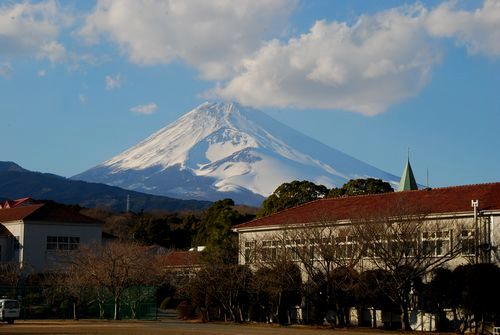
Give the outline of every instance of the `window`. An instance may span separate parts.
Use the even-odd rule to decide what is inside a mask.
[[[245,263],[250,263],[254,262],[255,246],[256,242],[254,241],[247,241],[245,242],[245,246],[244,253]]]
[[[422,247],[425,255],[432,256],[443,256],[447,254],[450,250],[450,232],[447,230],[444,231],[424,232],[422,238]]]
[[[47,236],[47,250],[74,250],[78,249],[80,243],[80,239],[79,237],[69,236]]]
[[[460,238],[461,238],[461,254],[465,256],[474,256],[475,254],[475,243],[474,230],[472,229],[465,229],[463,230],[462,230]]]
[[[337,238],[336,241],[338,248],[337,252],[338,252],[337,256],[341,258],[343,258],[350,259],[354,257],[357,245],[356,237],[349,235],[348,236],[342,237]]]
[[[274,241],[268,240],[262,242],[262,258],[264,261],[269,260],[274,260],[278,258],[278,241]]]

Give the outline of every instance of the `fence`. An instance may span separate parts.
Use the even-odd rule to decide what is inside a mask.
[[[60,287],[48,287],[32,285],[23,285],[15,287],[0,286],[0,297],[4,297],[18,299],[21,305],[21,318],[26,319],[45,319],[52,318],[73,319],[73,304],[75,303],[77,318],[91,318],[112,319],[114,315],[114,300],[110,293],[104,288],[84,288],[77,294],[71,294]],[[120,319],[138,319],[147,320],[156,318],[156,288],[148,286],[130,287],[124,291],[121,298],[120,307]]]

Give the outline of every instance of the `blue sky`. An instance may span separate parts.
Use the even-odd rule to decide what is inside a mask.
[[[499,181],[500,67],[500,1],[374,1],[306,0],[116,1],[0,1],[0,134],[2,141],[0,160],[13,161],[31,170],[53,173],[69,177],[94,166],[128,148],[208,99],[234,101],[261,109],[280,121],[331,146],[393,174],[401,175],[409,148],[417,182],[425,185],[427,168],[431,187]]]

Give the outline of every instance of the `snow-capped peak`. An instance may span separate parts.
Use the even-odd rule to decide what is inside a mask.
[[[257,110],[241,106],[236,103],[210,103],[206,102],[186,114],[171,124],[161,129],[135,146],[98,166],[75,177],[80,179],[101,182],[151,193],[188,198],[208,199],[212,200],[227,196],[238,199],[238,194],[253,197],[254,201],[239,201],[253,204],[269,194],[283,182],[295,180],[308,180],[331,187],[340,185],[352,178],[365,177],[375,177],[397,182],[397,178],[308,137],[286,126]]]
[[[239,126],[244,119],[241,115],[236,104],[209,103],[207,102],[194,109],[173,123],[155,133],[135,146],[119,155],[103,163],[104,166],[112,167],[114,172],[129,169],[144,169],[154,166],[160,166],[164,168],[180,164],[183,168],[194,163],[204,164],[218,160],[244,148],[257,146],[256,141],[245,133],[240,131]],[[207,145],[205,154],[190,151],[202,142]]]

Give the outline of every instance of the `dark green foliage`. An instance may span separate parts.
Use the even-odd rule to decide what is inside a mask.
[[[314,311],[312,316],[315,323],[322,323],[325,318],[333,326],[343,327],[346,325],[349,308],[356,305],[355,300],[356,288],[358,287],[359,275],[354,269],[344,266],[340,266],[335,268],[327,274],[319,271],[312,277],[306,285],[306,290],[307,296],[311,303]],[[335,312],[330,315],[329,312]]]
[[[300,269],[295,263],[290,261],[280,260],[281,261],[272,262],[257,270],[253,278],[252,289],[254,304],[259,307],[261,315],[265,315],[265,319],[282,324],[288,324],[290,321],[288,312],[290,307],[301,304],[302,290],[302,282]]]
[[[390,274],[386,271],[377,269],[375,270],[368,270],[361,273],[359,279],[359,284],[356,288],[356,304],[360,307],[373,307],[377,309],[396,310],[399,308],[386,294],[387,289],[386,287],[390,281]]]
[[[500,291],[497,284],[500,283],[500,268],[494,264],[482,263],[484,264],[463,265],[459,266],[452,271],[445,269],[436,269],[432,280],[426,287],[425,298],[425,307],[427,311],[438,314],[438,322],[439,330],[453,330],[463,334],[468,328],[472,321],[478,328],[484,326],[486,322],[498,322],[500,317],[500,306],[497,301],[500,301]],[[453,329],[449,329],[449,325],[446,323],[443,312],[444,309],[452,309],[454,317],[454,325]]]
[[[261,217],[272,214],[285,209],[289,208],[314,200],[325,197],[329,190],[323,185],[317,185],[309,181],[295,181],[288,183],[284,183],[281,185],[263,202],[262,209],[258,212],[257,217]]]
[[[438,268],[433,271],[433,279],[425,286],[423,298],[425,310],[433,313],[437,315],[437,331],[450,331],[448,322],[447,321],[445,313],[445,309],[450,308],[455,308],[459,305],[460,295],[455,295],[456,285],[453,272],[451,270],[444,268]]]
[[[330,198],[348,196],[352,196],[372,194],[382,193],[393,192],[394,190],[389,183],[379,179],[369,178],[364,179],[352,179],[350,180],[340,188],[334,188],[330,190],[327,196]]]
[[[169,215],[158,217],[147,216],[143,215],[131,228],[130,234],[133,240],[137,242],[150,245],[153,244],[159,245],[168,248],[175,248],[180,249],[190,247],[191,243],[191,227],[189,226],[190,222],[176,215]]]
[[[473,315],[477,325],[481,324],[483,327],[485,321],[498,321],[500,317],[500,291],[498,287],[500,280],[500,268],[493,264],[482,263],[484,264],[467,265],[458,267],[454,270],[455,284],[455,296],[460,296],[460,304],[463,309]]]
[[[235,234],[230,229],[235,225],[249,220],[253,217],[241,214],[233,208],[234,204],[233,200],[229,199],[225,199],[216,202],[206,211],[201,220],[197,229],[196,235],[193,241],[194,246],[207,246],[207,253],[218,253],[225,250],[227,251],[233,245],[231,240],[235,238]],[[237,246],[235,251],[237,252]]]

